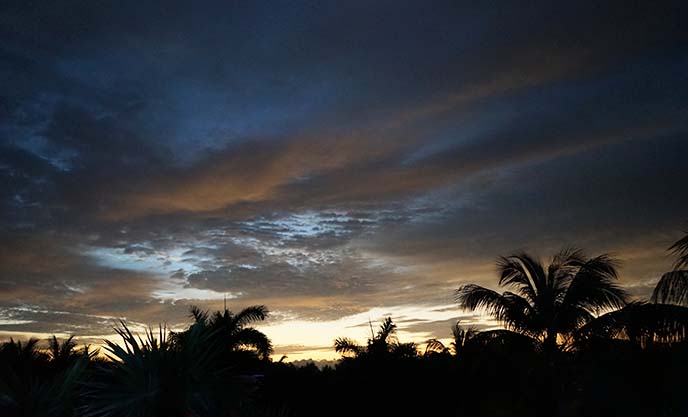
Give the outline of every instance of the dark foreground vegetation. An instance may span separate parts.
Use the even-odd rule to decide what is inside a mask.
[[[193,322],[184,332],[168,332],[164,327],[136,337],[123,322],[117,329],[123,343],[106,342],[105,357],[87,348],[78,348],[72,338],[61,342],[53,337],[47,348],[38,349],[37,341],[7,342],[0,346],[0,416],[197,416],[360,416],[377,415],[518,416],[687,416],[688,408],[685,386],[688,370],[688,236],[670,247],[677,257],[675,268],[661,278],[650,300],[631,300],[617,284],[617,261],[606,255],[588,257],[578,250],[563,250],[546,266],[524,252],[498,260],[499,284],[506,291],[498,292],[475,285],[465,285],[456,291],[457,304],[464,309],[486,311],[503,324],[504,330],[479,331],[456,324],[450,346],[433,339],[422,345],[400,342],[395,335],[396,325],[388,317],[364,345],[348,339],[336,339],[334,349],[344,357],[335,368],[299,367],[269,359],[273,348],[266,336],[249,325],[266,318],[266,307],[252,306],[235,314],[225,309],[211,314],[192,307]]]

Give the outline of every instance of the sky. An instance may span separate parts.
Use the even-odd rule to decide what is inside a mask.
[[[260,328],[290,360],[334,358],[333,339],[343,335],[363,341],[382,317],[389,315],[399,324],[401,341],[449,338],[455,320],[485,329],[496,325],[481,315],[460,310],[454,299],[455,288],[469,282],[496,288],[496,258],[524,249],[546,260],[562,247],[583,247],[591,256],[610,251],[623,262],[619,281],[634,297],[644,298],[673,261],[665,249],[688,229],[688,28],[685,2],[643,2],[279,1],[137,2],[9,0],[0,4],[0,339],[74,335],[91,344],[111,336],[118,318],[138,328],[163,322],[174,329],[189,324],[189,305],[213,309],[265,304],[273,314]]]

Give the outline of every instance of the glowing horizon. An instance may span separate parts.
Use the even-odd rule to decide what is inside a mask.
[[[339,4],[219,2],[188,10],[175,4],[141,6],[135,2],[28,5],[21,1],[0,10],[0,72],[4,79],[0,113],[0,341],[19,334],[72,334],[89,341],[110,333],[119,317],[135,325],[166,323],[177,329],[189,323],[188,308],[221,309],[225,298],[233,312],[250,305],[266,305],[274,314],[263,327],[281,352],[293,357],[326,356],[335,336],[349,336],[363,342],[368,334],[353,321],[377,321],[387,311],[399,325],[401,341],[450,337],[449,321],[467,315],[454,304],[454,290],[467,282],[496,288],[495,259],[524,249],[545,261],[563,247],[582,247],[590,255],[613,253],[623,261],[618,282],[636,298],[646,298],[661,275],[672,267],[666,251],[686,227],[688,146],[685,21],[669,6],[546,3],[532,8],[513,3],[440,4],[367,2]],[[487,325],[483,318],[471,316],[465,324]]]

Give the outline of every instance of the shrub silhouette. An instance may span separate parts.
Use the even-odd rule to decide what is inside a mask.
[[[267,360],[272,349],[269,339],[262,333],[245,325],[265,318],[268,310],[262,306],[255,306],[244,309],[236,315],[225,309],[211,315],[195,307],[190,308],[194,323],[185,331],[174,333],[161,326],[156,333],[151,329],[146,330],[145,338],[136,337],[123,321],[115,330],[122,339],[123,346],[107,340],[105,349],[110,361],[100,365],[87,393],[89,406],[83,410],[83,416],[223,416],[241,407],[241,400],[247,396],[252,388],[252,380],[246,371],[251,369],[253,361]]]

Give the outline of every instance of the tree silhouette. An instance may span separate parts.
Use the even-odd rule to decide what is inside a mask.
[[[451,328],[453,338],[449,347],[445,346],[438,338],[432,338],[426,341],[425,355],[436,353],[443,353],[447,354],[452,353],[456,356],[460,356],[465,349],[476,337],[480,333],[472,327],[467,328],[463,328],[458,320]]]
[[[683,268],[688,267],[688,232],[685,232],[687,236],[685,236],[673,244],[668,250],[672,252],[678,257],[674,265],[674,269],[679,269]]]
[[[658,344],[669,344],[678,343],[688,340],[688,308],[671,304],[651,303],[644,301],[634,301],[623,308],[603,315],[587,324],[577,331],[577,338],[579,342],[583,342],[615,339],[628,341],[633,344],[645,348]]]
[[[63,353],[70,352],[69,359],[55,361],[54,352],[46,352],[38,348],[38,339],[31,339],[24,343],[11,340],[0,345],[0,415],[9,416],[59,417],[73,415],[78,395],[78,388],[82,382],[90,357],[73,351],[74,344],[71,337],[66,344],[60,345],[54,335],[52,341],[62,348],[59,352]]]
[[[259,305],[248,307],[235,314],[225,308],[223,311],[217,311],[211,315],[195,306],[191,306],[191,315],[194,321],[190,328],[200,328],[209,330],[214,340],[229,352],[233,352],[249,350],[255,353],[262,359],[268,359],[273,350],[271,342],[267,336],[253,327],[247,327],[252,323],[265,320],[270,312],[265,306]],[[177,336],[173,334],[173,340],[178,340]]]
[[[135,336],[123,321],[115,331],[123,341],[122,345],[106,340],[105,350],[110,361],[100,365],[87,395],[90,406],[82,412],[84,416],[220,416],[224,416],[232,410],[236,410],[251,388],[251,383],[241,372],[247,355],[255,361],[259,358],[267,359],[272,351],[271,341],[262,333],[246,325],[265,319],[268,313],[264,306],[254,306],[245,309],[235,315],[227,309],[210,314],[196,307],[191,307],[191,315],[194,321],[187,330],[179,332],[169,332],[162,324],[156,333],[148,328],[144,338]]]
[[[526,253],[522,253],[500,258],[497,264],[500,277],[498,282],[500,286],[516,290],[501,293],[475,284],[464,285],[456,291],[456,300],[463,308],[471,310],[483,309],[505,326],[508,330],[536,339],[546,351],[554,351],[561,347],[560,341],[568,341],[574,331],[606,310],[619,308],[626,303],[626,293],[616,285],[617,275],[617,261],[605,254],[590,258],[579,249],[566,249],[557,253],[546,268],[537,259]]]
[[[62,362],[69,362],[71,358],[75,355],[76,342],[74,340],[74,336],[71,336],[60,343],[57,338],[53,335],[48,344],[48,352],[51,361],[55,363]]]
[[[50,365],[55,369],[59,370],[63,370],[74,364],[74,362],[86,357],[87,360],[92,360],[99,354],[99,349],[91,350],[89,345],[86,345],[78,349],[74,336],[71,336],[61,342],[54,335],[52,338],[48,339],[48,345],[47,354],[50,361]]]
[[[678,257],[675,262],[673,270],[664,274],[656,285],[651,298],[653,303],[670,304],[688,307],[688,268],[688,238],[688,232],[687,235],[669,247],[669,251]]]
[[[674,270],[664,274],[654,288],[650,301],[636,301],[627,305],[623,309],[605,314],[590,323],[579,330],[578,338],[585,341],[593,339],[617,339],[626,340],[641,347],[648,347],[658,343],[663,344],[681,343],[688,340],[688,270],[679,269],[688,267],[688,235],[672,245],[668,250],[678,257],[674,264]]]
[[[395,335],[397,327],[393,322],[390,316],[384,319],[377,332],[368,339],[366,346],[359,345],[356,341],[348,338],[339,338],[335,340],[334,346],[336,352],[345,356],[350,355],[357,358],[371,358],[375,359],[390,358],[409,358],[417,356],[418,352],[414,343],[400,343]]]

